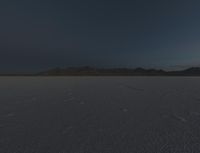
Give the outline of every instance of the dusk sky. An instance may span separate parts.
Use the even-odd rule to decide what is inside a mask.
[[[0,0],[0,72],[30,72],[44,70],[54,67],[83,66],[108,67],[137,67],[175,69],[179,69],[191,66],[200,66],[200,0],[102,0],[23,0],[19,1],[15,0]]]

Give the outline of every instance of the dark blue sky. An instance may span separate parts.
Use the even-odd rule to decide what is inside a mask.
[[[0,72],[22,72],[42,70],[53,67],[83,66],[87,65],[101,67],[151,67],[172,69],[177,68],[183,68],[189,66],[200,66],[200,1],[196,0],[131,0],[59,0],[35,0],[31,1],[27,0],[18,1],[14,0],[0,0]]]

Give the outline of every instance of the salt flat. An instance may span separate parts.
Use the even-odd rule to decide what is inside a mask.
[[[3,153],[200,153],[200,77],[0,77],[0,152]]]

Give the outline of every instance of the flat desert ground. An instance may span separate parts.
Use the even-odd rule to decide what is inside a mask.
[[[0,153],[200,153],[200,77],[0,77]]]

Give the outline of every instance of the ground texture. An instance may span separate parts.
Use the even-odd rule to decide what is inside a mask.
[[[0,152],[3,153],[200,153],[200,78],[196,77],[0,77]]]

